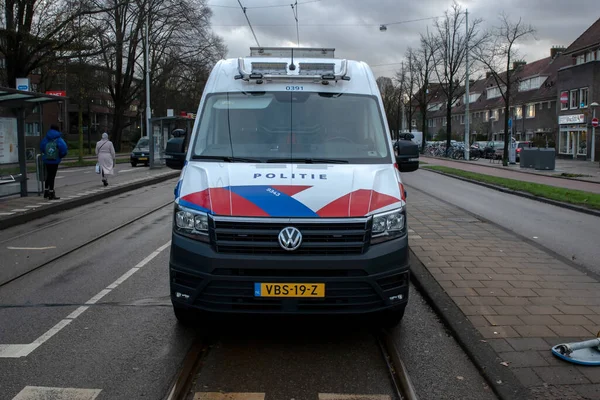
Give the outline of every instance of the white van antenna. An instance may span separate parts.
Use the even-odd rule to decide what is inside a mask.
[[[242,5],[240,0],[238,0],[238,2],[246,18],[250,29],[253,35],[258,47],[260,47],[260,45],[257,38],[249,19],[247,15],[247,8]]]

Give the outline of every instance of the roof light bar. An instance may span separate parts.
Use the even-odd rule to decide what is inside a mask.
[[[278,80],[290,81],[291,80],[312,80],[316,82],[333,81],[344,80],[349,82],[350,78],[347,74],[348,65],[347,60],[341,60],[341,67],[338,73],[335,72],[335,63],[299,63],[300,68],[297,74],[289,74],[287,63],[273,62],[269,63],[255,62],[252,63],[252,71],[248,72],[245,68],[245,61],[241,56],[238,60],[238,66],[239,74],[235,76],[235,79],[241,79],[248,82],[252,80],[262,83],[263,79],[271,81]]]

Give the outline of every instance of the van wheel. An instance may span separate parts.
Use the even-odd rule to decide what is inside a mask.
[[[145,163],[144,166],[147,167],[149,166],[149,163]]]
[[[405,313],[405,307],[400,308],[402,309],[390,310],[382,312],[378,319],[378,323],[379,327],[386,329],[392,329],[398,326],[401,322]]]
[[[178,322],[185,326],[192,326],[196,324],[198,320],[198,314],[195,310],[187,308],[177,306],[173,306],[174,313],[176,318],[177,318]]]
[[[135,168],[137,165],[137,163],[133,162],[131,162],[131,166]]]

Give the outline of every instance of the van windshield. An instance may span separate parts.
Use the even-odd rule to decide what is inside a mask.
[[[202,111],[192,153],[192,159],[269,162],[329,162],[375,164],[389,162],[391,158],[387,137],[376,97],[362,95],[307,92],[237,92],[233,93],[212,94],[208,96]]]

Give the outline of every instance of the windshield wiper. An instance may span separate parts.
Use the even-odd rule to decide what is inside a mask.
[[[210,160],[221,160],[227,162],[241,162],[255,163],[259,163],[263,162],[259,159],[239,157],[225,156],[198,155],[191,156],[193,160],[209,159]]]
[[[350,161],[339,159],[315,158],[278,158],[274,159],[269,159],[265,162],[270,163],[287,163],[285,162],[294,163],[318,164],[348,164]]]

